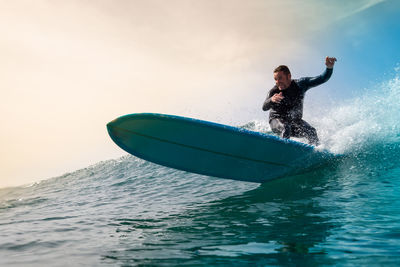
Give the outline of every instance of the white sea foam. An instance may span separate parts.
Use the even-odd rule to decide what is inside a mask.
[[[362,149],[378,143],[382,143],[386,144],[399,141],[400,127],[400,77],[398,76],[369,90],[364,90],[358,98],[347,101],[344,103],[335,107],[322,119],[316,120],[315,125],[317,129],[322,143],[331,151],[337,153],[347,153],[356,150]]]

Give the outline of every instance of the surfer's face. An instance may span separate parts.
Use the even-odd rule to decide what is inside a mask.
[[[289,87],[291,82],[291,74],[286,75],[283,71],[279,71],[274,73],[274,79],[278,88],[281,90],[283,90]]]

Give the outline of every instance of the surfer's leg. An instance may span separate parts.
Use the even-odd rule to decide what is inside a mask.
[[[313,127],[305,121],[303,120],[299,120],[292,124],[292,129],[294,136],[300,137],[304,137],[313,145],[319,145],[319,141],[317,133],[315,128]]]
[[[272,131],[280,136],[280,137],[285,138],[290,138],[291,132],[291,128],[289,124],[288,123],[284,123],[282,120],[278,119],[274,118],[276,119],[272,119],[269,121],[270,125]]]

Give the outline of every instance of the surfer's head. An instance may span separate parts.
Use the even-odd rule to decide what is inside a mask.
[[[291,75],[290,71],[288,67],[284,65],[281,65],[276,68],[275,69],[273,75],[274,73],[274,79],[276,83],[276,86],[281,90],[283,90],[289,87],[291,83]]]

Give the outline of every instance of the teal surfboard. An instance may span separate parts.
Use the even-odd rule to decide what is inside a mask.
[[[258,132],[250,131],[245,129],[184,117],[151,113],[140,113],[122,116],[107,124],[108,133],[114,142],[124,150],[135,156],[151,162],[185,171],[206,175],[237,180],[261,183],[287,175],[299,173],[310,167],[320,164],[335,157],[335,155],[327,151],[316,150],[314,146]]]

